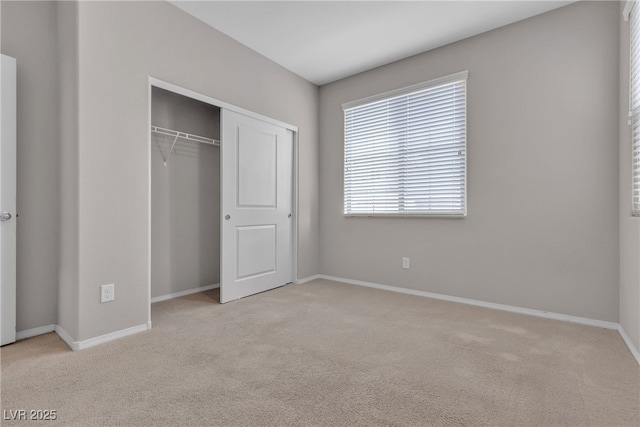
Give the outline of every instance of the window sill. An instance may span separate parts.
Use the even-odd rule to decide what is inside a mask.
[[[467,217],[466,212],[462,214],[397,214],[388,214],[390,213],[382,214],[342,214],[346,218],[429,218],[452,219],[463,219]]]

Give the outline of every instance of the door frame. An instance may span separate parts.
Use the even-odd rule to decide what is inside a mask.
[[[293,216],[291,238],[291,257],[292,277],[294,283],[298,281],[297,269],[298,253],[298,142],[298,127],[254,112],[217,99],[178,85],[174,84],[149,76],[148,81],[148,116],[147,131],[148,139],[147,143],[148,193],[148,219],[147,230],[148,236],[147,243],[148,247],[147,256],[148,291],[148,327],[151,328],[151,243],[151,217],[152,213],[151,204],[151,176],[152,142],[151,127],[152,91],[153,87],[162,89],[223,109],[229,110],[259,120],[285,128],[293,132],[293,157],[292,174],[293,178],[292,187],[292,210]],[[221,198],[223,189],[221,187]]]
[[[17,310],[16,299],[17,284],[16,279],[16,264],[17,203],[17,106],[17,71],[15,58],[2,54],[0,58],[0,65],[2,77],[0,84],[0,132],[2,136],[0,143],[0,163],[5,166],[0,166],[0,172],[10,175],[4,185],[4,198],[0,198],[1,203],[0,210],[7,210],[13,217],[3,225],[2,239],[0,251],[2,260],[0,260],[0,345],[10,344],[16,341]],[[8,253],[1,253],[6,249]]]

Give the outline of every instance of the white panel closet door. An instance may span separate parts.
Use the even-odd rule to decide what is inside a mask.
[[[16,189],[16,59],[1,54],[0,81],[0,226],[0,345],[4,345],[15,341],[16,335]]]
[[[222,197],[221,210],[222,223],[221,238],[221,276],[220,299],[223,303],[278,287],[292,282],[292,267],[293,133],[285,128],[237,113],[222,109],[221,174]]]

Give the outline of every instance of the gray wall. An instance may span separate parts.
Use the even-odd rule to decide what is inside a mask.
[[[58,325],[73,337],[78,337],[81,307],[79,303],[79,262],[80,258],[78,221],[79,217],[79,161],[78,132],[79,109],[78,100],[79,91],[78,84],[78,49],[77,4],[73,2],[57,2],[57,40],[59,68],[59,113],[60,193],[60,237],[59,260],[58,305]]]
[[[33,328],[57,323],[59,223],[59,173],[58,98],[58,80],[56,41],[56,4],[52,2],[23,2],[1,1],[1,53],[17,58],[17,196],[18,221],[17,230],[17,330],[21,331]]]
[[[202,144],[188,144],[179,139],[165,166],[160,148],[167,157],[174,139],[163,135],[152,134],[151,184],[152,196],[151,247],[151,296],[156,297],[219,283],[220,277],[220,147]],[[220,140],[220,109],[158,88],[152,88],[152,121],[153,125]]]
[[[619,322],[640,348],[640,223],[629,215],[628,129],[625,125],[627,26],[619,26],[619,4],[583,2],[322,87],[319,99],[317,88],[164,2],[94,3],[1,1],[1,52],[18,58],[18,331],[57,323],[79,341],[146,322],[149,160],[147,156],[148,74],[300,127],[299,278],[320,273]],[[469,216],[464,220],[342,218],[342,102],[464,70],[469,69]],[[116,282],[116,302],[99,305],[99,285]],[[400,257],[412,257],[412,270],[401,270]]]
[[[149,184],[148,131],[147,127],[149,110],[148,75],[152,76],[285,122],[300,126],[300,184],[299,275],[303,277],[318,273],[318,228],[314,213],[317,207],[318,163],[315,154],[317,147],[317,87],[218,32],[165,2],[82,2],[78,4],[79,76],[79,281],[79,332],[75,339],[82,340],[146,323],[148,303],[149,221],[148,190]],[[99,304],[99,286],[106,283],[116,283],[115,302]]]
[[[631,216],[632,207],[631,186],[632,182],[631,167],[631,135],[630,128],[627,123],[629,88],[629,22],[622,22],[620,29],[620,126],[619,166],[620,164],[619,203],[620,221],[619,225],[620,245],[620,315],[619,322],[638,350],[640,350],[640,217]],[[622,20],[622,11],[624,7],[624,2],[620,3],[619,19]]]
[[[320,94],[320,164],[321,270],[323,274],[609,321],[618,322],[618,152],[619,10],[616,2],[582,2],[321,87]],[[343,128],[342,103],[454,73],[469,69],[468,94],[468,218],[460,219],[343,218],[342,213],[342,178]],[[400,268],[403,255],[411,258],[411,270]]]

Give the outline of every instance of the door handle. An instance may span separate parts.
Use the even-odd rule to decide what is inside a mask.
[[[8,211],[3,211],[0,215],[0,221],[7,221],[11,219],[12,217],[11,213],[7,212]]]
[[[226,215],[225,218],[225,220],[229,220],[231,218],[230,215]]]

